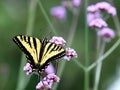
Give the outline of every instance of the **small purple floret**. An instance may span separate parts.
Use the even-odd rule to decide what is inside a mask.
[[[71,58],[77,58],[77,54],[75,50],[70,48],[66,48],[66,56],[64,56],[64,59],[69,61]]]
[[[30,75],[32,73],[32,69],[30,65],[30,63],[26,63],[26,64],[23,69],[26,73],[26,75]]]

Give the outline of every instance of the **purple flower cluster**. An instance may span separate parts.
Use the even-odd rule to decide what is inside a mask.
[[[101,18],[96,18],[96,19],[91,21],[89,24],[90,27],[95,28],[102,28],[107,27],[107,23]]]
[[[32,66],[31,68],[30,63],[26,63],[26,64],[23,69],[26,73],[26,75],[30,75],[32,72]]]
[[[96,4],[96,6],[97,10],[104,11],[105,11],[109,14],[113,16],[117,15],[116,14],[116,8],[110,5],[109,3],[105,2],[100,2]]]
[[[105,18],[102,13],[103,11],[106,12],[111,15],[114,16],[116,15],[116,11],[115,7],[114,7],[110,4],[107,2],[98,2],[97,4],[88,6],[87,11],[88,11],[87,20],[88,25],[93,28],[98,30],[97,33],[98,36],[103,37],[107,39],[107,41],[109,41],[116,36],[115,35],[115,34],[113,30],[109,28],[107,23],[106,22],[104,18]]]
[[[53,7],[52,9],[51,7],[50,13],[53,17],[59,20],[66,20],[67,14],[66,8],[71,8],[69,9],[74,8],[76,8],[80,6],[81,2],[81,0],[74,0],[70,1],[66,0],[64,1],[63,1],[61,5]]]
[[[77,58],[77,54],[75,50],[70,48],[66,48],[66,56],[64,56],[64,59],[69,61],[70,59],[74,57],[75,58]]]
[[[98,2],[97,4],[88,6],[87,10],[89,13],[93,13],[105,11],[109,14],[113,16],[117,15],[116,14],[116,8],[112,6],[112,5],[107,2]]]
[[[115,37],[115,34],[113,30],[109,28],[104,28],[100,30],[97,32],[97,35],[101,37],[105,37],[104,41],[105,40],[107,42],[111,41],[111,39]]]
[[[52,74],[48,74],[47,76],[43,78],[43,80],[38,83],[36,87],[37,90],[46,89],[51,89],[53,84],[53,83],[58,82],[59,82],[60,78],[53,73]]]
[[[59,37],[56,36],[52,37],[53,38],[49,41],[51,42],[61,46],[64,46],[66,42],[62,37]]]
[[[72,2],[73,6],[78,7],[80,6],[81,2],[81,0],[72,0]]]
[[[56,18],[60,20],[65,20],[66,18],[66,9],[62,6],[55,6],[57,7],[53,7],[50,12],[51,15]]]

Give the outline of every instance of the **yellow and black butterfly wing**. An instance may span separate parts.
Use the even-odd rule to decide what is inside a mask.
[[[58,59],[62,57],[65,56],[65,49],[62,46],[59,46],[59,45],[50,42],[46,42],[43,40],[43,42],[45,42],[44,46],[43,46],[44,47],[43,50],[41,50],[42,52],[40,56],[39,62],[41,67],[40,67],[40,71],[45,68],[45,66],[47,66],[50,61]],[[41,49],[42,49],[42,48]]]
[[[14,42],[18,45],[21,50],[25,53],[29,63],[31,64],[32,68],[33,69],[37,69],[38,67],[37,68],[40,54],[40,50],[42,46],[41,40],[40,40],[36,38],[31,37],[27,36],[19,35],[17,37],[16,35],[13,39]]]

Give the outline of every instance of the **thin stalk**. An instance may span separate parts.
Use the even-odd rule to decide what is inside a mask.
[[[39,6],[44,16],[50,27],[52,31],[56,36],[57,34],[57,33],[53,25],[52,24],[52,23],[49,18],[46,12],[45,13],[45,9],[43,7],[43,3],[42,5],[41,0],[37,0]]]
[[[93,69],[96,65],[100,63],[104,60],[105,60],[105,58],[109,56],[119,45],[120,43],[120,39],[118,39],[114,45],[103,55],[99,58],[98,59],[97,61],[90,65],[88,69],[89,71]]]
[[[102,62],[98,63],[100,64],[97,64],[95,76],[94,87],[94,89],[92,90],[98,90],[99,83],[101,72],[102,66]],[[101,46],[98,58],[102,56],[104,52],[106,42],[103,40],[102,46]]]
[[[84,4],[85,2],[84,7],[85,11],[84,9],[85,13],[85,67],[87,68],[89,64],[89,54],[88,51],[89,53],[88,46],[88,42],[89,34],[87,22],[87,17],[86,19],[87,15],[87,9],[86,11],[88,4],[88,0],[85,0]],[[85,72],[84,83],[84,90],[89,90],[89,72],[86,68]]]
[[[79,15],[73,14],[73,17],[71,25],[69,31],[70,29],[68,36],[69,34],[67,41],[69,46],[73,45],[72,44],[72,43],[75,33],[78,21],[78,19]],[[62,77],[62,73],[63,73],[65,67],[66,61],[62,61],[60,65],[60,67],[57,73],[59,77]],[[53,90],[56,90],[58,86],[58,84],[56,84],[53,86]]]
[[[100,50],[101,42],[101,37],[97,36],[97,48],[96,52],[97,50],[96,55],[97,53],[96,57],[97,59],[99,55],[98,54]]]
[[[73,12],[73,17],[71,25],[69,30],[69,34],[67,35],[69,35],[67,41],[68,41],[68,45],[71,45],[75,34],[78,21],[79,15],[80,14],[74,14]]]
[[[34,26],[35,16],[36,10],[37,2],[33,0],[31,0],[29,6],[28,16],[28,20],[26,30],[26,34],[31,35],[32,35],[33,30]]]
[[[114,18],[113,16],[113,20],[116,27],[118,36],[120,37],[120,23],[118,17],[119,16],[115,16]]]
[[[84,90],[89,90],[89,72],[87,68],[86,68],[84,72],[85,73],[84,78]]]
[[[19,72],[18,81],[17,85],[16,90],[24,90],[27,84],[28,84],[29,79],[28,75],[27,77],[23,71],[23,66],[25,65],[26,59],[25,61],[25,57],[22,53],[20,68]],[[29,6],[28,17],[28,21],[27,25],[26,34],[27,34],[31,35],[33,30],[34,23],[35,17],[36,5],[36,1],[35,0],[31,0]]]
[[[79,67],[83,69],[84,71],[86,69],[84,65],[77,60],[74,59],[74,61],[77,65]]]

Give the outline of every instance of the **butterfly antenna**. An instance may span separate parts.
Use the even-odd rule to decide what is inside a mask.
[[[47,33],[46,33],[44,38],[45,38],[48,37],[46,38],[51,37],[49,36],[53,33],[50,31]]]

